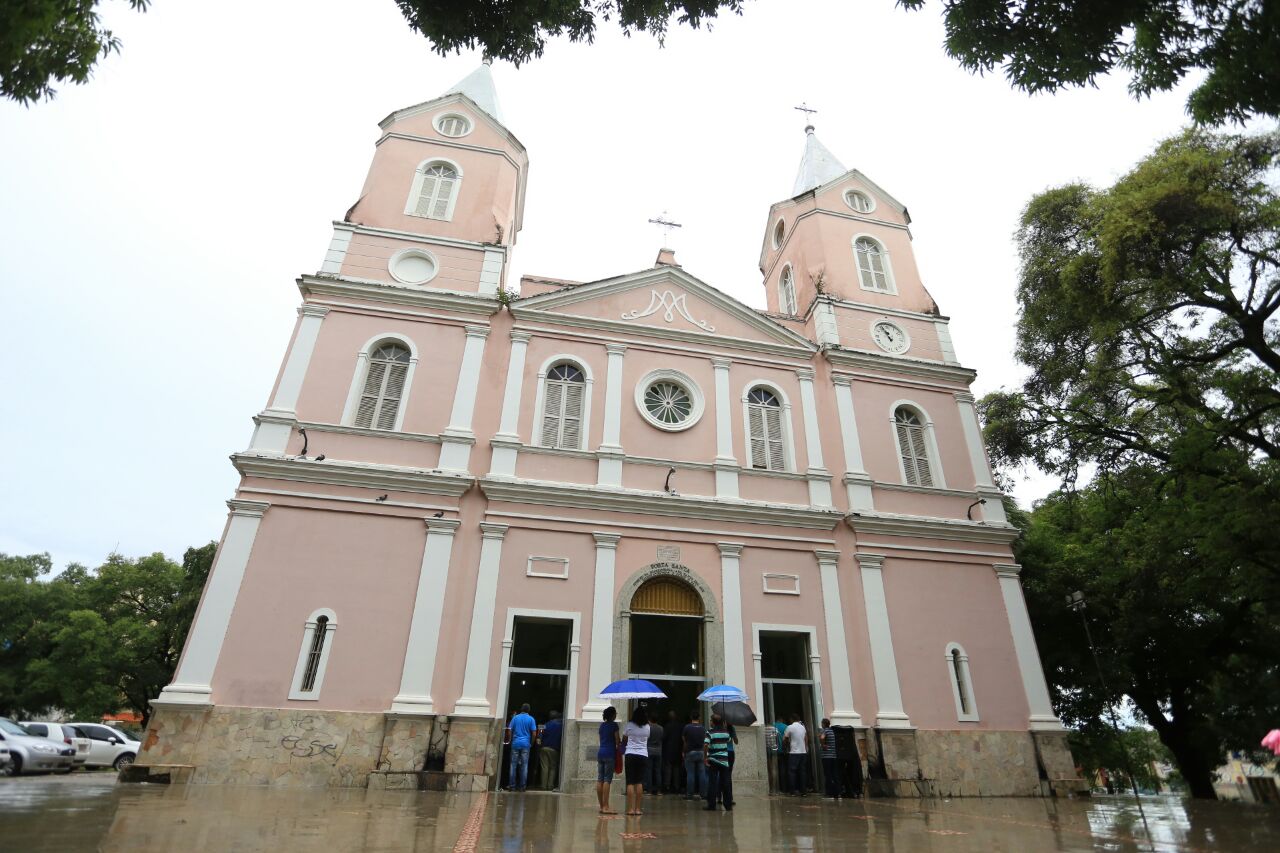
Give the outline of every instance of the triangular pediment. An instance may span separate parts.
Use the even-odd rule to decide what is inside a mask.
[[[688,341],[716,342],[758,350],[790,350],[797,353],[817,350],[814,343],[679,268],[664,266],[636,273],[576,286],[518,301],[510,307],[517,318],[607,329],[619,332]]]

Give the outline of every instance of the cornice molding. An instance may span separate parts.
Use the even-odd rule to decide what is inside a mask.
[[[329,460],[323,462],[249,453],[238,453],[231,457],[233,464],[242,476],[339,486],[459,497],[469,489],[475,481],[471,476],[446,473],[434,470],[397,466]]]
[[[500,310],[501,306],[496,297],[454,293],[425,289],[412,289],[399,284],[362,282],[336,277],[303,276],[297,280],[302,297],[324,296],[363,299],[380,302],[487,316],[492,316]]]
[[[489,243],[407,231],[333,220],[332,224],[335,229],[370,235],[387,237],[419,243],[463,248],[480,252],[489,251],[501,252],[505,256],[511,248],[503,244]]]
[[[335,433],[387,439],[393,439],[438,444],[442,441],[441,436],[437,434],[431,434],[377,429],[338,424],[296,421],[280,419],[285,422],[292,423],[311,432]],[[268,420],[265,412],[256,417],[264,421]],[[280,422],[273,420],[269,422]]]
[[[852,350],[839,347],[827,347],[823,353],[831,364],[838,367],[887,372],[910,376],[918,376],[948,382],[962,384],[966,387],[973,382],[977,374],[974,370],[957,366],[858,350]]]
[[[237,516],[258,519],[262,517],[270,506],[270,502],[241,499],[232,499],[227,501],[231,516]]]
[[[867,513],[852,513],[844,517],[846,522],[857,534],[871,534],[918,537],[932,539],[988,543],[1008,545],[1018,538],[1018,530],[1009,525],[992,525],[984,523],[925,517]]]
[[[797,505],[766,504],[759,502],[684,496],[617,488],[530,480],[516,480],[486,477],[479,481],[484,493],[490,500],[548,506],[559,506],[632,513],[830,530],[838,523],[841,513],[835,510],[823,510]]]

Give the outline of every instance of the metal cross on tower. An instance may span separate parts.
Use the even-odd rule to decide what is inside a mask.
[[[668,248],[666,244],[668,243],[670,234],[673,229],[681,228],[683,226],[667,219],[668,213],[664,210],[660,216],[656,218],[648,219],[648,223],[657,225],[663,229],[664,233],[663,244],[663,248]]]
[[[806,102],[801,102],[803,103],[799,106],[793,108],[806,114],[806,129],[813,127],[811,115],[819,111],[814,108],[809,108]]]

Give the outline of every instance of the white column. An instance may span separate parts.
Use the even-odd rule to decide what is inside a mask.
[[[730,387],[730,368],[732,363],[729,358],[712,358],[715,379],[717,446],[717,454],[714,461],[716,492],[717,498],[739,498],[739,487],[738,476],[740,467],[733,450],[732,427],[732,401]]]
[[[608,355],[604,422],[602,442],[598,450],[598,485],[621,486],[623,450],[620,443],[621,410],[623,391],[623,368],[626,346],[622,344],[605,344]]]
[[[821,345],[839,345],[840,341],[834,310],[830,302],[830,297],[820,297],[814,312],[815,327],[817,342]]]
[[[182,657],[172,682],[162,690],[157,702],[198,705],[211,705],[211,682],[260,522],[269,505],[265,502],[234,499],[227,502],[231,511],[227,530],[210,573],[196,617],[187,637]]]
[[[855,555],[860,567],[872,658],[874,679],[878,701],[877,724],[883,728],[912,728],[911,723],[903,708],[882,574],[884,556],[860,553]]]
[[[962,428],[975,478],[975,492],[987,502],[982,507],[982,516],[984,520],[997,523],[1007,523],[1002,500],[1002,494],[994,484],[986,457],[973,394],[966,392],[955,392],[955,396],[959,409]]]
[[[427,518],[425,522],[428,530],[420,567],[420,572],[405,655],[399,692],[391,704],[390,713],[434,714],[431,692],[441,624],[444,596],[447,584],[452,546],[459,520]]]
[[[486,326],[469,326],[465,327],[465,344],[449,424],[441,434],[442,444],[439,467],[443,470],[467,472],[471,447],[476,442],[472,427],[472,420],[478,387],[485,343],[489,330]]]
[[[490,475],[505,477],[515,477],[519,441],[518,426],[527,348],[531,334],[523,331],[511,331],[511,349],[506,380],[499,431],[490,442],[493,449]]]
[[[1061,730],[1062,726],[1053,709],[1046,681],[1044,676],[1019,577],[1022,566],[1015,564],[997,564],[993,566],[996,573],[1008,618],[1020,674],[1030,711],[1029,721],[1031,729]]]
[[[844,629],[843,610],[841,605],[838,566],[839,555],[838,551],[818,550],[814,552],[819,564],[825,621],[826,641],[830,663],[833,706],[829,716],[834,725],[862,726],[862,721],[855,709],[846,635]]]
[[[746,670],[742,615],[742,601],[740,575],[740,555],[744,546],[740,543],[716,542],[721,556],[725,683],[746,689]],[[763,709],[759,695],[753,695],[757,708]]]
[[[814,371],[808,368],[800,368],[795,371],[800,383],[800,387],[807,456],[807,474],[811,505],[819,507],[832,507],[830,484],[830,475],[824,466],[815,397],[813,385]]]
[[[509,525],[481,522],[482,543],[467,651],[462,697],[457,700],[453,713],[458,716],[491,717],[491,706],[487,696],[495,608],[502,546]]]
[[[503,250],[498,248],[485,248],[478,288],[479,295],[486,296],[494,296],[501,285],[505,254]]]
[[[339,275],[354,232],[351,226],[335,225],[329,248],[325,256],[320,270],[321,274]]]
[[[296,404],[312,357],[322,321],[330,309],[320,306],[305,304],[298,308],[299,321],[296,335],[285,362],[281,377],[270,404],[255,420],[255,428],[250,446],[253,451],[283,454],[296,420]]]
[[[866,471],[861,451],[851,387],[851,376],[835,375],[832,379],[835,389],[835,396],[840,424],[846,471],[844,480],[850,510],[874,511],[872,479]]]
[[[939,342],[939,348],[945,364],[959,364],[958,360],[949,330],[948,321],[939,319],[934,321],[934,323]]]
[[[587,688],[587,701],[582,708],[581,717],[587,720],[596,717],[609,703],[596,697],[600,691],[612,681],[611,668],[613,637],[613,605],[615,578],[616,552],[621,535],[597,532],[593,534],[596,544],[596,553],[590,647],[589,682]]]

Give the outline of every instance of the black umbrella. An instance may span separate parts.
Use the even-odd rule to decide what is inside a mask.
[[[726,725],[745,726],[753,725],[758,720],[746,702],[736,701],[734,702],[718,702],[712,706],[715,713],[721,716]]]

